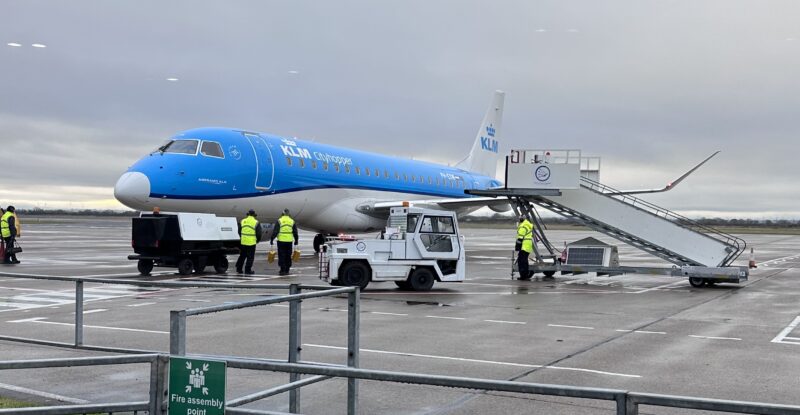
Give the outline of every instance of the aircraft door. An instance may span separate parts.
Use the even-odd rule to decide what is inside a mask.
[[[270,150],[265,140],[261,137],[259,135],[246,133],[245,136],[253,149],[256,159],[256,169],[255,188],[259,190],[267,190],[271,188],[273,182],[274,172],[273,158]]]
[[[423,258],[449,259],[458,260],[461,249],[460,242],[456,234],[452,216],[431,216],[425,215],[422,220],[417,236],[414,240],[418,250]]]

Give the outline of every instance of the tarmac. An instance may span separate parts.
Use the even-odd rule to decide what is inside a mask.
[[[598,277],[591,274],[522,281],[510,278],[510,258],[515,232],[513,224],[498,229],[466,228],[467,282],[436,284],[431,292],[416,293],[398,290],[393,283],[371,283],[361,294],[361,368],[627,390],[631,391],[799,405],[800,384],[800,295],[800,235],[741,235],[756,251],[758,266],[744,283],[693,289],[685,278],[645,275]],[[278,277],[276,264],[265,261],[269,243],[259,244],[254,275],[178,275],[174,269],[156,268],[152,277],[139,277],[135,262],[130,260],[130,218],[50,218],[39,223],[23,218],[21,265],[0,267],[0,334],[64,342],[73,341],[74,287],[72,283],[25,279],[25,275],[93,276],[102,278],[247,283],[297,283],[321,285],[309,233],[301,232],[302,257],[288,277]],[[278,291],[207,288],[147,288],[118,285],[85,284],[85,344],[166,352],[169,348],[169,311],[260,298]],[[478,393],[457,389],[360,381],[360,413],[369,414],[605,414],[614,412],[611,402],[504,393]],[[116,402],[147,399],[149,369],[146,364],[105,367],[1,371],[0,395],[45,402]],[[287,359],[288,305],[275,305],[188,318],[187,353]],[[347,339],[345,297],[305,300],[302,306],[302,360],[345,364]],[[302,414],[345,413],[347,380],[332,379],[302,388]],[[589,231],[548,231],[556,248],[589,235],[618,246],[622,265],[670,266],[663,261],[609,238]],[[288,375],[229,369],[227,390],[228,400],[287,382]],[[0,341],[0,360],[109,355],[105,353]],[[289,411],[287,394],[248,404],[244,408]],[[643,407],[641,413],[674,414],[703,412]],[[747,265],[745,255],[736,264]]]

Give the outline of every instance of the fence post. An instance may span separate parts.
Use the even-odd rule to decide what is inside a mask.
[[[186,351],[186,314],[185,310],[170,310],[170,355],[185,355]]]
[[[301,352],[301,306],[302,300],[294,300],[290,301],[289,314],[289,348],[288,363],[299,363]],[[300,413],[300,388],[295,388],[289,391],[289,413]],[[301,289],[298,284],[291,284],[289,290],[289,294],[301,294]],[[296,382],[302,377],[297,373],[290,373],[290,382]]]
[[[82,281],[76,281],[75,290],[75,346],[78,347],[83,345],[83,320],[84,282]]]
[[[627,396],[627,392],[619,393],[615,394],[616,410],[616,415],[628,415],[627,408],[627,402],[628,404]]]
[[[356,287],[353,291],[348,294],[348,358],[347,367],[356,368],[359,366],[359,335],[360,329],[359,325],[360,317],[360,305],[359,301],[360,295],[360,289]],[[357,380],[353,378],[348,378],[348,392],[347,411],[348,415],[356,415],[358,411],[358,387]]]
[[[168,356],[164,355],[157,355],[151,363],[149,398],[149,414],[154,415],[158,415],[166,412],[166,404],[167,384]]]
[[[636,402],[626,393],[626,415],[638,415],[638,403]]]

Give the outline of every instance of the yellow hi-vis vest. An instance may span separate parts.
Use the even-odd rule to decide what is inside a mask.
[[[14,212],[5,212],[0,219],[0,234],[3,238],[7,238],[11,236],[11,232],[8,220],[10,217],[14,216]]]
[[[279,224],[279,228],[277,238],[278,242],[294,242],[293,227],[295,222],[290,216],[284,215],[278,219]]]
[[[519,226],[517,230],[517,239],[522,239],[522,245],[521,250],[530,253],[533,251],[533,238],[532,240],[533,232],[533,226],[531,222],[525,219]]]
[[[251,216],[247,216],[247,217],[241,220],[241,245],[246,246],[253,246],[257,244],[256,229],[258,225],[257,219]]]

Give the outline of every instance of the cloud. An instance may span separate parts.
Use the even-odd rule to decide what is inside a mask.
[[[454,163],[467,153],[493,89],[507,91],[502,152],[512,148],[576,148],[603,157],[603,180],[619,188],[661,186],[716,149],[724,151],[675,190],[652,199],[676,210],[795,215],[793,198],[800,193],[793,168],[800,122],[795,111],[800,105],[800,55],[796,19],[800,2],[774,2],[769,7],[736,0],[657,2],[486,1],[326,2],[299,1],[285,2],[244,1],[217,3],[141,1],[135,3],[91,1],[92,14],[67,2],[9,2],[0,16],[0,146],[13,149],[14,159],[0,181],[1,197],[17,198],[20,186],[83,186],[109,189],[127,166],[175,132],[199,126],[233,126],[400,156]],[[47,187],[65,201],[93,197]],[[32,43],[46,44],[46,49],[31,48]]]

